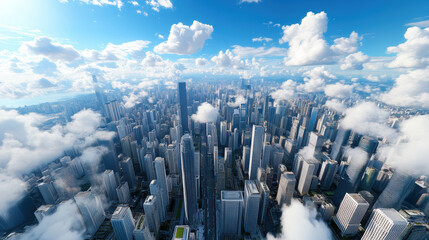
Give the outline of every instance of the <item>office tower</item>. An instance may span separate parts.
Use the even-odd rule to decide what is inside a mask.
[[[310,160],[304,160],[302,164],[302,167],[299,180],[298,183],[297,189],[300,194],[303,195],[307,194],[309,192],[311,185],[313,174],[314,174],[315,166],[314,162]]]
[[[153,155],[151,154],[146,154],[144,158],[144,162],[146,178],[149,183],[152,180],[156,179],[156,174],[154,168],[153,160]]]
[[[343,128],[341,127],[339,127],[334,144],[332,148],[330,156],[332,160],[339,161],[340,158],[342,153],[342,147],[348,143],[348,140],[350,136],[351,131]]]
[[[358,232],[358,230],[360,223],[366,212],[369,207],[369,203],[360,195],[355,193],[346,193],[344,198],[340,205],[336,217],[335,215],[334,221],[340,230],[343,236],[354,235]]]
[[[155,166],[156,176],[159,188],[160,188],[163,205],[166,210],[169,205],[169,197],[167,185],[166,174],[164,160],[163,158],[157,157],[155,160],[154,164]]]
[[[99,140],[98,143],[101,146],[107,147],[108,151],[102,155],[102,161],[106,169],[109,169],[119,173],[119,164],[118,160],[113,141],[103,140]],[[76,158],[73,160],[77,160]]]
[[[260,167],[264,168],[270,163],[270,159],[272,147],[273,146],[268,143],[269,142],[265,142],[263,146],[263,152]]]
[[[218,165],[219,160],[218,151],[218,146],[214,146],[213,153],[213,157],[214,169],[213,167],[214,171],[214,176],[217,177]]]
[[[359,147],[360,147],[370,155],[374,154],[375,153],[378,146],[378,140],[372,137],[368,136],[364,136],[360,139],[359,143]]]
[[[111,223],[117,240],[133,240],[134,222],[134,220],[131,211],[129,207],[122,206],[118,206],[114,212],[111,219]]]
[[[279,186],[276,198],[277,203],[281,206],[284,204],[289,205],[290,205],[293,195],[295,188],[296,182],[295,175],[291,172],[284,172],[281,174]]]
[[[301,125],[299,128],[297,139],[297,149],[301,149],[303,147],[307,145],[308,133],[307,128]]]
[[[240,111],[238,109],[234,109],[232,117],[231,128],[230,130],[232,131],[237,128],[238,130],[240,126]]]
[[[244,204],[243,193],[242,191],[221,191],[221,224],[222,234],[225,236],[237,236],[241,235],[241,231],[243,214],[243,208]]]
[[[320,188],[323,190],[329,190],[332,184],[336,173],[338,169],[338,164],[336,161],[329,159],[322,163],[322,166],[319,174]]]
[[[250,152],[249,173],[249,179],[251,180],[256,179],[257,172],[257,168],[260,167],[260,163],[262,152],[262,147],[263,147],[262,143],[264,131],[264,128],[261,126],[253,125],[252,136],[252,140]]]
[[[178,174],[178,162],[177,158],[176,145],[174,144],[169,144],[167,147],[166,159],[167,159],[169,169],[169,173],[172,174]]]
[[[216,187],[217,195],[220,196],[221,196],[221,191],[225,189],[225,181],[226,181],[225,177],[226,175],[224,159],[223,158],[219,158],[218,164],[218,168],[216,182]]]
[[[373,208],[393,208],[399,210],[403,202],[410,192],[412,191],[415,180],[415,178],[406,173],[404,173],[398,170],[393,175],[391,179],[375,203]]]
[[[106,110],[105,105],[107,100],[98,82],[96,75],[92,75],[93,85],[95,93],[98,103],[98,105],[103,114],[106,114]]]
[[[296,154],[294,160],[292,168],[292,172],[293,172],[297,180],[299,180],[301,175],[302,166],[304,161],[304,157],[300,154],[298,154],[300,153]]]
[[[391,208],[380,208],[374,210],[372,214],[371,219],[361,240],[397,240],[400,236],[407,226],[407,222],[395,209]]]
[[[403,240],[425,240],[429,239],[429,225],[426,219],[425,220],[426,217],[424,213],[419,210],[413,210],[400,210],[399,213],[407,220],[408,224],[405,230],[401,235],[400,239]]]
[[[313,108],[311,112],[310,118],[308,126],[308,131],[311,132],[314,130],[315,130],[318,114],[320,109],[318,108]]]
[[[244,173],[247,174],[249,170],[250,154],[250,147],[246,146],[243,146],[243,150],[242,165]]]
[[[259,224],[263,224],[265,220],[266,215],[268,210],[269,200],[270,191],[266,183],[257,181],[258,192],[259,191],[261,195],[261,197],[259,209],[258,220]]]
[[[116,181],[116,178],[113,170],[105,170],[102,174],[102,179],[104,187],[107,193],[107,197],[112,201],[116,201],[118,199],[116,191],[116,189],[118,185]]]
[[[195,183],[196,189],[197,199],[200,199],[200,161],[200,153],[198,152],[194,152],[194,165],[195,179]]]
[[[248,116],[247,113],[247,103],[242,103],[240,106],[240,121],[239,128],[240,130],[244,130],[246,126]]]
[[[105,218],[105,213],[102,206],[100,199],[93,193],[89,191],[84,192],[80,192],[75,195],[74,199],[82,216],[84,224],[86,228],[86,232],[88,236],[93,236],[103,222]]]
[[[266,182],[266,172],[264,168],[259,167],[257,173],[257,180],[260,182]]]
[[[261,198],[260,194],[256,185],[256,181],[254,180],[247,180],[245,181],[244,192],[244,229],[246,233],[252,233],[256,232],[257,228],[257,224],[259,212],[260,197]]]
[[[179,82],[178,85],[178,92],[180,111],[180,122],[182,126],[182,129],[184,133],[188,133],[189,132],[188,121],[187,99],[187,93],[186,86],[186,82]]]
[[[290,131],[289,137],[291,140],[295,140],[296,138],[296,136],[298,132],[299,124],[299,120],[294,117],[293,121],[292,122],[292,127]]]
[[[188,240],[195,239],[195,237],[192,237],[191,235],[190,227],[186,225],[176,225],[173,233],[173,237],[172,240]]]
[[[154,233],[156,237],[157,235],[158,237],[158,233],[160,226],[160,222],[158,210],[156,201],[158,201],[159,200],[155,197],[157,196],[150,195],[146,197],[146,198],[143,205],[146,218],[147,219],[150,231]]]
[[[125,156],[130,157],[132,157],[131,149],[131,145],[130,136],[126,136],[122,138],[121,139],[120,143],[121,141],[122,152]]]
[[[285,151],[285,163],[287,167],[292,167],[295,155],[297,150],[296,146],[296,142],[294,140],[288,139],[287,139],[284,145]]]
[[[197,211],[197,191],[195,177],[194,153],[193,142],[192,137],[188,134],[184,134],[181,140],[181,161],[182,177],[183,187],[184,203],[186,222],[191,225],[194,225],[195,223]]]
[[[117,100],[113,100],[113,101],[106,103],[107,116],[110,121],[118,121],[121,119],[122,115],[122,113],[120,105]]]
[[[121,168],[126,181],[127,181],[130,188],[130,189],[135,190],[137,186],[136,185],[136,178],[134,169],[133,164],[130,158],[126,158],[126,159],[120,162]]]
[[[280,180],[282,173],[287,172],[287,167],[285,165],[281,164],[280,163],[277,169],[277,173],[276,176],[277,178],[276,180],[279,184]]]
[[[309,140],[308,145],[313,153],[314,156],[318,159],[320,159],[320,156],[322,148],[324,142],[324,138],[319,133],[311,132],[310,132],[309,136]]]
[[[275,169],[277,169],[279,165],[283,162],[284,155],[284,151],[282,147],[278,144],[275,144],[272,149],[271,151],[270,160],[270,165]]]
[[[376,192],[381,193],[386,187],[393,175],[393,173],[388,169],[381,169],[378,174],[375,182],[373,186],[373,190]]]
[[[156,196],[157,202],[156,200],[157,210],[158,208],[159,218],[160,222],[164,222],[166,219],[166,207],[165,207],[163,202],[162,201],[162,194],[159,187],[157,180],[152,180],[149,186],[150,192],[151,195]]]
[[[54,204],[57,199],[58,199],[58,195],[56,190],[54,187],[52,182],[51,181],[48,181],[38,184],[38,188],[46,204]]]
[[[122,204],[126,204],[130,202],[131,197],[129,188],[128,183],[129,182],[125,182],[121,184],[116,188],[116,193],[118,198],[118,202]]]
[[[35,216],[39,223],[43,220],[44,217],[50,215],[55,212],[55,207],[52,205],[41,205],[34,213]]]
[[[360,189],[370,191],[376,180],[378,174],[378,170],[375,168],[371,167],[367,167],[365,170],[365,172],[362,179],[360,183]]]
[[[333,204],[325,201],[320,205],[319,210],[318,210],[323,220],[329,223],[334,215],[335,208]]]
[[[141,215],[141,216],[137,218],[137,219],[133,233],[134,239],[137,240],[154,240],[154,239],[151,234],[150,231],[148,223],[148,220],[147,220],[145,215]]]
[[[221,146],[226,146],[227,142],[227,121],[221,121],[220,124],[220,136],[221,134],[220,142]]]

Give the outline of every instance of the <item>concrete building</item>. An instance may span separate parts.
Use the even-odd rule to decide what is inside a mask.
[[[126,204],[130,202],[131,197],[130,192],[128,185],[128,182],[125,182],[121,184],[116,188],[117,198],[118,196],[118,202],[122,204]]]
[[[405,218],[400,215],[395,209],[391,208],[381,208],[373,210],[372,214],[371,219],[361,240],[397,240],[400,236],[407,226],[407,222]]]
[[[153,232],[157,238],[158,234],[160,226],[160,222],[157,204],[158,203],[155,202],[159,200],[155,197],[157,196],[150,195],[146,197],[146,198],[143,205],[146,218],[147,219],[149,228],[151,232]]]
[[[78,207],[79,211],[82,216],[84,224],[86,228],[86,232],[88,237],[90,237],[94,235],[100,226],[103,222],[105,218],[105,213],[102,206],[100,199],[93,193],[89,191],[84,192],[80,192],[75,195],[74,199]]]
[[[131,211],[129,207],[122,206],[118,206],[114,212],[111,219],[111,223],[117,240],[133,240],[134,222],[134,220]]]
[[[249,233],[253,233],[257,231],[257,224],[259,212],[260,198],[261,198],[260,194],[256,185],[256,181],[254,180],[247,180],[245,181],[244,192],[244,228],[245,232]]]
[[[181,140],[181,164],[182,174],[183,190],[184,202],[185,214],[186,222],[191,226],[195,224],[196,217],[197,211],[197,187],[196,187],[194,155],[194,150],[192,137],[188,134],[184,134]]]
[[[221,221],[220,219],[221,224],[222,234],[225,236],[237,236],[241,235],[242,222],[243,216],[243,212],[244,200],[242,191],[222,191],[221,194]]]
[[[276,200],[279,205],[279,206],[283,206],[283,204],[290,205],[291,201],[293,197],[293,194],[295,190],[296,182],[295,175],[291,172],[285,172],[281,174],[279,186],[277,193]]]
[[[135,223],[135,227],[133,233],[134,239],[137,240],[154,240],[149,228],[148,222],[145,215],[140,215],[142,216],[138,217],[136,222]]]
[[[366,212],[369,207],[369,203],[361,196],[359,194],[351,193],[352,194],[346,193],[345,197],[341,203],[338,211],[336,217],[335,215],[334,221],[341,231],[343,236],[351,236],[357,234],[360,223]]]
[[[308,194],[308,193],[310,189],[313,178],[313,174],[315,169],[315,164],[310,160],[306,160],[302,162],[302,167],[299,180],[298,183],[297,189],[300,194],[303,195]]]
[[[263,126],[253,125],[252,136],[252,140],[250,152],[249,171],[249,179],[252,180],[256,179],[257,175],[257,168],[260,167],[260,163],[262,155],[262,147],[263,147],[262,143],[264,131],[264,130]]]

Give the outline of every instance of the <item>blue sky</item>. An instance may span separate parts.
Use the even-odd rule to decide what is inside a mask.
[[[90,75],[95,73],[109,86],[123,90],[129,89],[138,83],[156,80],[166,82],[196,76],[208,77],[229,76],[252,78],[300,79],[308,85],[296,87],[300,91],[323,92],[326,84],[338,82],[353,85],[354,90],[379,95],[381,90],[401,83],[397,81],[399,76],[426,68],[429,62],[429,22],[429,1],[361,1],[316,1],[246,0],[189,1],[161,0],[140,1],[108,0],[7,0],[0,2],[0,105],[21,105],[21,99],[45,99],[47,94],[92,92]],[[421,92],[406,92],[423,96],[417,102],[408,99],[406,104],[417,105],[425,99],[426,88]],[[407,88],[403,83],[392,94],[404,93]],[[388,96],[389,102],[397,96]],[[409,40],[403,37],[407,31]]]

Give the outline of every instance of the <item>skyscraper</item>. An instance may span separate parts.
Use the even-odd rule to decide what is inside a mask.
[[[186,86],[186,82],[179,82],[178,85],[178,93],[180,109],[180,122],[182,126],[183,133],[187,133],[189,132],[188,121],[187,99],[187,93]]]
[[[111,219],[111,223],[117,240],[133,240],[134,222],[134,220],[131,211],[129,207],[122,206],[118,206],[114,212]]]
[[[159,218],[160,222],[164,222],[166,218],[166,209],[162,201],[162,194],[159,187],[157,180],[152,180],[149,186],[151,195],[156,196],[157,200],[156,203],[159,215]]]
[[[268,210],[269,200],[270,190],[265,182],[261,182],[257,181],[257,185],[259,193],[260,191],[261,197],[259,209],[258,222],[261,224],[263,224],[265,220],[266,215]]]
[[[156,202],[158,200],[155,196],[151,195],[150,195],[146,197],[146,198],[143,205],[146,218],[148,221],[149,228],[151,232],[153,232],[157,237],[160,226],[160,222],[158,210]]]
[[[141,216],[137,218],[137,219],[133,233],[134,239],[137,240],[154,240],[154,239],[151,234],[150,231],[148,223],[148,220],[147,220],[145,215],[141,215]]]
[[[260,167],[260,163],[262,154],[262,149],[263,147],[262,143],[263,139],[264,129],[262,126],[253,125],[252,136],[252,140],[250,152],[249,173],[249,179],[252,180],[256,179],[257,175],[257,168]]]
[[[245,232],[249,233],[253,233],[256,232],[257,228],[257,224],[259,212],[260,197],[261,198],[260,194],[256,185],[256,181],[254,180],[247,180],[245,181],[244,192],[244,228]]]
[[[224,236],[237,236],[241,234],[242,221],[243,215],[243,204],[244,206],[243,191],[221,191],[221,222],[222,232]]]
[[[51,181],[45,181],[47,182],[40,183],[38,186],[38,188],[46,204],[54,204],[57,199],[58,199],[58,195]]]
[[[319,174],[320,188],[323,190],[329,190],[332,184],[336,173],[338,169],[338,164],[336,161],[329,159],[322,163],[322,166]]]
[[[197,191],[195,178],[194,161],[194,153],[193,142],[192,137],[188,134],[184,134],[181,140],[181,161],[182,177],[183,187],[184,203],[186,222],[190,225],[194,225],[195,223],[197,211]]]
[[[310,160],[304,160],[302,164],[302,167],[297,189],[300,194],[303,195],[308,193],[310,189],[313,175],[315,167],[315,164]]]
[[[74,199],[78,207],[83,219],[84,224],[86,228],[88,236],[93,236],[103,222],[105,218],[105,214],[100,200],[95,194],[89,191],[84,192],[80,192],[75,195]]]
[[[102,174],[102,178],[103,184],[106,190],[108,198],[112,201],[116,201],[118,198],[118,196],[116,192],[116,189],[118,185],[116,181],[116,178],[113,170],[107,169],[109,170],[105,170]]]
[[[125,182],[121,184],[116,188],[116,193],[118,198],[118,202],[122,204],[126,204],[129,203],[130,199],[131,199],[130,192],[128,184],[128,182]]]
[[[359,194],[353,193],[351,194],[347,193],[344,198],[340,205],[339,209],[336,216],[335,215],[334,221],[341,231],[343,236],[350,235],[355,235],[358,231],[360,223],[366,212],[369,207],[369,203]]]
[[[407,222],[395,209],[391,208],[380,208],[374,210],[372,214],[371,219],[361,240],[375,240],[373,239],[382,240],[397,240],[400,236],[407,226]]]
[[[415,178],[409,174],[398,171],[396,171],[393,175],[391,179],[375,203],[372,209],[379,208],[394,208],[399,210],[403,202],[410,192],[412,191],[415,180]]]
[[[330,156],[332,160],[339,161],[341,154],[342,150],[342,146],[346,145],[350,136],[351,131],[343,128],[339,126],[338,130],[334,144],[332,148]]]
[[[137,186],[136,185],[136,178],[134,169],[133,164],[130,157],[129,159],[129,157],[124,160],[120,162],[121,167],[126,181],[127,181],[130,188],[130,189],[135,190]]]
[[[284,204],[289,205],[290,205],[293,195],[295,188],[296,182],[295,175],[291,172],[285,172],[281,174],[279,186],[276,198],[277,203],[281,206]]]
[[[160,188],[162,201],[165,212],[167,209],[168,204],[169,206],[169,196],[167,187],[167,183],[165,167],[164,158],[157,157],[155,160],[154,164],[155,166],[156,176],[159,188]]]

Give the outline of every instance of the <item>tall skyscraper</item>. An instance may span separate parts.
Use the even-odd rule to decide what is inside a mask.
[[[220,126],[220,133],[221,137],[220,138],[220,142],[221,146],[226,146],[227,144],[227,121],[221,121]]]
[[[408,223],[395,209],[391,208],[381,208],[373,210],[372,214],[371,219],[367,227],[361,240],[397,240],[405,229]]]
[[[128,184],[128,182],[125,182],[121,184],[116,188],[116,193],[118,198],[118,202],[122,204],[126,204],[130,202],[131,196],[130,197],[130,192]]]
[[[166,212],[168,205],[169,207],[169,196],[168,192],[166,175],[164,159],[165,158],[157,157],[154,162],[156,174],[157,181],[161,192],[161,195],[163,206]]]
[[[133,164],[130,157],[129,159],[129,157],[124,160],[120,162],[121,167],[126,181],[127,181],[130,188],[130,189],[135,190],[137,186],[136,185],[136,178],[134,169]]]
[[[95,92],[99,107],[103,114],[105,114],[106,110],[105,105],[107,100],[106,99],[105,95],[104,95],[100,86],[97,79],[96,75],[92,75],[93,85]]]
[[[182,177],[183,187],[184,203],[186,222],[190,225],[194,225],[195,223],[197,211],[197,191],[195,178],[194,161],[194,153],[193,142],[192,137],[188,134],[184,134],[181,140],[181,161]]]
[[[354,235],[358,232],[358,230],[360,223],[366,212],[369,207],[369,203],[359,194],[353,193],[351,194],[347,193],[344,198],[340,205],[339,209],[336,216],[335,215],[334,221],[341,231],[343,236]]]
[[[56,190],[54,187],[53,183],[50,181],[45,181],[47,182],[40,183],[38,186],[38,188],[46,204],[54,204],[57,199],[58,199],[58,195]]]
[[[415,178],[407,173],[404,173],[397,170],[393,175],[391,179],[375,203],[372,209],[379,208],[394,208],[399,210],[403,202],[410,192],[412,191],[415,180]]]
[[[103,184],[106,190],[108,198],[112,201],[116,201],[118,198],[118,196],[116,192],[116,189],[118,185],[116,181],[116,178],[113,170],[107,169],[109,170],[105,170],[102,174],[102,178]]]
[[[263,146],[262,143],[263,139],[264,129],[262,126],[253,125],[252,136],[252,140],[250,152],[249,173],[249,179],[252,180],[256,179],[257,175],[257,168],[260,167],[260,163],[262,155],[262,150]]]
[[[148,223],[148,220],[147,220],[145,215],[141,215],[141,216],[137,218],[137,219],[133,233],[134,239],[137,240],[154,240],[154,239],[151,234],[150,231]]]
[[[313,180],[313,175],[315,167],[315,165],[311,160],[307,160],[307,159],[303,161],[302,166],[300,177],[298,182],[298,186],[297,188],[298,192],[302,195],[304,195],[308,193],[310,189],[312,180]]]
[[[100,199],[93,193],[89,191],[84,192],[80,192],[75,195],[74,199],[78,207],[83,219],[84,224],[86,228],[88,236],[93,236],[103,222],[105,218],[105,213],[102,206]]]
[[[284,204],[289,205],[290,205],[293,195],[295,188],[296,182],[295,175],[291,172],[285,172],[281,174],[279,186],[276,198],[277,203],[281,206]]]
[[[148,221],[149,228],[151,232],[153,232],[157,237],[159,230],[160,226],[160,222],[158,210],[156,201],[158,201],[159,200],[155,197],[157,196],[150,195],[146,197],[146,198],[143,205],[146,218]]]
[[[338,130],[334,144],[332,148],[330,156],[332,160],[339,161],[342,151],[342,147],[348,143],[348,140],[350,136],[351,131],[343,128],[339,126]]]
[[[314,130],[315,129],[318,115],[320,109],[318,108],[313,108],[311,112],[310,118],[308,126],[308,131],[310,132]]]
[[[260,191],[261,197],[259,209],[258,222],[261,224],[263,224],[265,220],[267,213],[268,209],[269,201],[270,190],[265,182],[261,182],[257,181],[257,185],[259,193]]]
[[[225,236],[239,236],[241,233],[242,222],[243,216],[243,204],[244,206],[243,191],[221,191],[221,220],[222,234]]]
[[[188,121],[188,116],[187,101],[187,97],[186,82],[179,82],[178,85],[178,92],[180,111],[180,122],[182,126],[183,133],[187,133],[189,132]]]
[[[254,180],[247,180],[245,181],[244,192],[244,228],[245,232],[249,233],[253,233],[256,232],[257,228],[257,224],[259,212],[260,197],[261,198],[260,194],[256,185],[256,181]]]
[[[166,218],[166,209],[162,201],[162,194],[159,187],[158,182],[157,180],[152,180],[149,186],[151,195],[156,196],[157,200],[156,202],[159,215],[159,218],[160,222],[164,222]]]
[[[114,212],[111,219],[111,223],[117,240],[133,240],[134,222],[134,220],[131,211],[129,207],[122,206],[118,206]]]
[[[336,173],[338,169],[338,164],[336,161],[329,159],[322,163],[322,166],[319,174],[320,188],[323,190],[329,190],[332,184]]]

